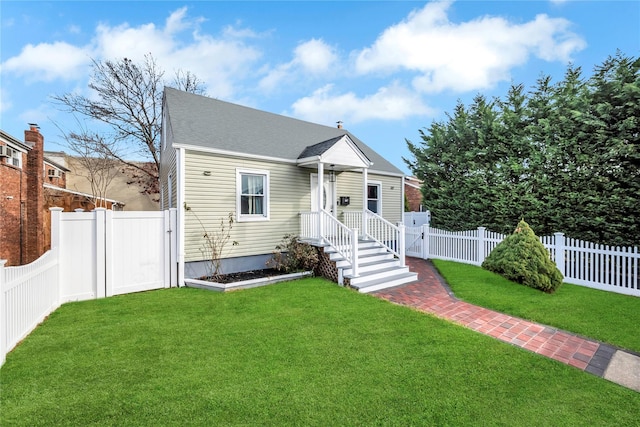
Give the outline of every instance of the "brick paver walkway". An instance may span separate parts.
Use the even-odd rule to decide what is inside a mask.
[[[560,330],[504,314],[461,301],[455,298],[446,284],[429,261],[416,258],[407,258],[407,263],[411,270],[418,273],[419,282],[379,291],[373,294],[396,304],[409,306],[451,321],[497,339],[542,355],[602,377],[616,349],[610,346]]]

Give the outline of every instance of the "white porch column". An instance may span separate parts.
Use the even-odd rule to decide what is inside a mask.
[[[316,198],[317,196],[318,216],[318,237],[321,242],[323,239],[323,217],[322,213],[323,205],[324,172],[324,163],[318,162],[317,177],[318,181]]]
[[[364,239],[368,233],[367,224],[367,217],[366,212],[368,205],[367,206],[368,190],[368,169],[363,167],[363,200],[362,217],[362,221],[361,234]]]

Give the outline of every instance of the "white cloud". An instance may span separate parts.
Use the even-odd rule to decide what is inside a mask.
[[[331,74],[335,71],[338,60],[338,56],[335,49],[326,43],[321,39],[311,39],[297,45],[293,52],[293,57],[291,61],[286,63],[280,64],[268,71],[266,76],[260,81],[259,85],[261,89],[268,92],[274,89],[284,81],[289,82],[303,78],[307,76],[312,76],[316,77],[321,76],[325,77]]]
[[[48,122],[60,112],[55,110],[50,103],[43,103],[34,108],[25,110],[21,112],[18,116],[24,124],[31,123],[44,123]]]
[[[312,95],[297,100],[292,106],[294,116],[318,123],[326,123],[337,120],[353,123],[361,122],[367,120],[400,120],[411,116],[432,115],[432,110],[424,104],[418,94],[393,82],[389,87],[382,87],[374,94],[360,98],[352,92],[337,94],[333,93],[333,85],[329,84],[315,91]]]
[[[415,72],[414,87],[425,92],[438,92],[446,90],[465,91],[487,88],[510,78],[510,69],[525,64],[532,55],[547,61],[569,61],[572,54],[584,48],[586,44],[582,38],[570,31],[571,23],[565,19],[539,15],[532,21],[520,24],[512,23],[501,17],[483,16],[463,23],[454,23],[449,20],[447,13],[452,1],[428,3],[424,8],[414,11],[402,22],[386,29],[371,46],[355,53],[355,68],[360,74],[377,73],[389,73],[404,70]]]
[[[183,7],[173,12],[166,20],[164,32],[168,35],[176,34],[183,30],[188,28],[189,24],[185,20],[187,12],[187,7]]]
[[[312,39],[308,41],[300,44],[294,49],[295,56],[294,63],[300,64],[300,65],[304,70],[314,74],[324,73],[330,70],[334,65],[337,60],[337,56],[334,49],[328,45],[321,39]]]
[[[174,71],[179,69],[192,72],[207,85],[208,93],[217,97],[228,97],[232,95],[236,83],[251,72],[252,66],[261,55],[257,49],[244,43],[243,39],[251,36],[254,32],[240,28],[227,27],[222,36],[218,38],[205,34],[199,34],[199,25],[204,18],[189,18],[186,6],[171,13],[165,21],[164,27],[158,27],[153,22],[131,27],[127,22],[114,26],[103,23],[97,25],[91,42],[84,46],[75,46],[63,41],[25,46],[20,54],[2,63],[2,72],[9,72],[27,77],[33,81],[53,81],[57,79],[66,80],[89,77],[91,60],[119,60],[125,57],[138,61],[143,60],[145,55],[151,53],[161,68],[165,70],[167,80],[173,80]]]
[[[18,56],[13,57],[2,63],[2,72],[10,72],[24,77],[30,81],[41,81],[50,82],[57,79],[70,80],[77,78],[86,73],[86,67],[91,61],[91,53],[88,48],[74,46],[65,42],[56,42],[52,43],[42,43],[35,45],[29,44],[24,47]]]

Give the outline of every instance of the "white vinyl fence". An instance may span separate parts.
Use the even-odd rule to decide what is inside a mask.
[[[430,211],[426,211],[422,212],[403,212],[403,222],[405,226],[412,227],[419,227],[425,224],[429,224],[431,216]]]
[[[177,286],[176,227],[176,210],[145,212],[112,211],[99,208],[91,212],[62,212],[62,208],[51,208],[51,250],[32,263],[24,266],[5,267],[5,261],[0,260],[0,365],[4,362],[6,354],[52,312],[65,302],[100,298],[120,294]]]
[[[564,276],[564,282],[629,295],[640,296],[639,262],[640,254],[637,247],[611,247],[564,237],[564,233],[554,233],[553,236],[540,237],[541,242],[550,251],[550,256]],[[406,255],[420,258],[449,260],[476,265],[480,265],[489,254],[506,236],[502,234],[491,232],[482,227],[475,230],[452,232],[433,228],[426,224],[419,227],[405,227],[406,235]]]

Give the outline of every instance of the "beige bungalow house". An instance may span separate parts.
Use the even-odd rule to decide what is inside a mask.
[[[206,275],[207,256],[203,248],[203,232],[219,232],[221,223],[232,214],[234,219],[230,240],[239,244],[227,245],[221,257],[223,272],[228,273],[265,268],[265,263],[286,234],[292,234],[321,248],[322,259],[332,264],[330,277],[339,283],[346,283],[364,293],[417,280],[417,274],[409,272],[405,264],[402,218],[404,202],[404,174],[340,125],[328,127],[170,88],[164,88],[160,179],[162,209],[177,208],[178,222],[178,260],[179,282]]]

